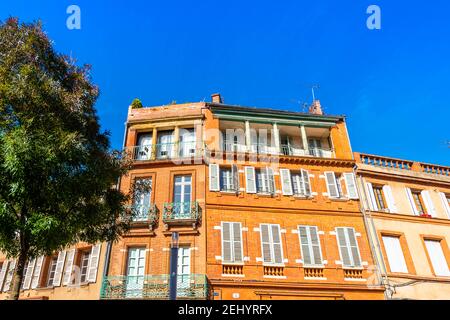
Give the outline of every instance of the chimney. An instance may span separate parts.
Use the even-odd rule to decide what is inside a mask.
[[[323,113],[320,102],[319,100],[314,100],[312,104],[310,105],[309,109],[309,113],[313,114],[322,115],[323,115]]]
[[[221,95],[219,93],[215,93],[211,95],[212,101],[212,103],[223,103]]]

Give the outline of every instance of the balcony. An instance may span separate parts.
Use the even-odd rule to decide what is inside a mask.
[[[158,213],[157,208],[155,204],[143,205],[138,204],[134,204],[129,207],[129,208],[131,212],[131,222],[135,224],[149,224],[150,226],[154,226],[157,224],[158,220]]]
[[[132,159],[136,161],[141,161],[160,160],[182,158],[200,156],[201,154],[201,150],[197,150],[196,142],[182,142],[180,143],[164,143],[134,146],[128,148],[128,152]]]
[[[198,202],[194,201],[192,202],[179,202],[165,203],[163,213],[163,220],[164,224],[169,225],[175,225],[192,224],[194,228],[200,219],[200,212]]]
[[[169,299],[169,274],[163,274],[161,275],[125,276],[108,276],[103,279],[100,295],[100,299],[146,299],[165,300]],[[206,275],[202,274],[177,275],[177,299],[197,299],[202,300],[209,298],[209,287]]]

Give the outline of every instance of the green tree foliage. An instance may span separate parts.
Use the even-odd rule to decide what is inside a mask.
[[[139,108],[143,108],[142,101],[141,103],[140,99],[136,98],[132,101],[131,106],[134,109]]]
[[[80,241],[91,243],[116,240],[129,229],[129,221],[119,219],[129,198],[114,187],[118,180],[130,168],[125,156],[118,152],[110,152],[109,132],[101,132],[98,117],[94,106],[99,93],[98,88],[90,82],[89,66],[79,67],[69,58],[56,52],[39,22],[28,24],[19,23],[17,19],[11,18],[0,24],[0,250],[10,258],[18,258],[11,288],[10,299],[18,299],[25,261],[43,254],[49,254]]]

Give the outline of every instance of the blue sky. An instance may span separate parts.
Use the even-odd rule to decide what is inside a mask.
[[[310,86],[314,83],[321,84],[317,94],[327,114],[345,114],[353,150],[357,151],[446,165],[450,165],[450,149],[445,142],[450,140],[450,23],[448,19],[450,2],[442,0],[433,0],[432,4],[415,1],[354,0],[278,1],[138,1],[74,0],[34,1],[17,0],[0,2],[0,20],[14,15],[25,21],[41,19],[57,50],[72,55],[80,62],[93,65],[93,79],[102,91],[97,106],[103,128],[111,131],[112,147],[121,148],[128,104],[137,96],[146,105],[209,100],[212,92],[221,92],[226,103],[242,105],[302,111],[299,102],[311,102]],[[371,3],[381,7],[381,30],[369,30],[366,26],[366,9]],[[69,30],[66,26],[66,8],[73,3],[81,8],[81,30]]]

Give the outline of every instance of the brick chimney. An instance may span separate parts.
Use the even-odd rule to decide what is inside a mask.
[[[309,109],[309,113],[313,114],[322,115],[323,115],[323,113],[320,102],[319,100],[314,100],[312,104],[310,105]]]
[[[223,101],[221,95],[219,93],[215,93],[211,95],[212,103],[223,103]]]

